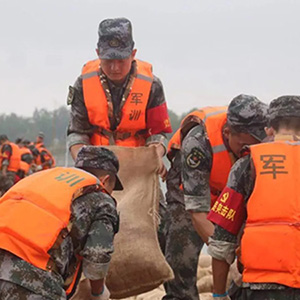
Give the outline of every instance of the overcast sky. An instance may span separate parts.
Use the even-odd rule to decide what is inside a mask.
[[[299,94],[300,62],[300,45],[299,22],[300,0],[293,0],[138,0],[0,0],[0,94],[1,100],[0,113],[15,113],[29,116],[37,108],[53,109],[65,104],[69,85],[73,84],[85,62],[96,57],[95,52],[98,25],[101,20],[111,17],[127,17],[132,21],[135,44],[138,50],[137,57],[153,64],[155,74],[162,80],[169,108],[180,114],[194,107],[226,104],[235,96],[241,93],[254,94],[266,103],[282,94]]]

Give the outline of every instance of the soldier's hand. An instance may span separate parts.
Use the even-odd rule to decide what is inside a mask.
[[[167,173],[167,170],[164,164],[162,159],[160,159],[160,169],[159,167],[158,173],[162,179],[163,183],[165,181]]]
[[[105,284],[104,284],[102,293],[98,295],[91,295],[90,300],[109,300],[110,298],[110,293]]]

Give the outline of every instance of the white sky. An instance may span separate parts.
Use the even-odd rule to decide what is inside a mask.
[[[69,85],[73,84],[85,62],[96,57],[95,52],[98,25],[101,20],[110,17],[128,17],[133,23],[134,38],[138,52],[137,57],[153,64],[155,74],[162,80],[169,108],[180,114],[194,107],[226,104],[235,96],[241,93],[254,94],[266,103],[278,96],[285,94],[299,94],[300,60],[300,45],[299,22],[300,0],[293,0],[132,0],[0,0],[0,96],[1,102],[0,113],[14,113],[30,116],[35,108],[46,108],[51,110],[65,104]]]

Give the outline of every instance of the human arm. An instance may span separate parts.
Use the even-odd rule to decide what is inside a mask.
[[[7,171],[10,161],[12,154],[12,147],[8,144],[4,144],[1,148],[1,154],[2,158],[1,169],[2,175],[5,177],[7,175]]]
[[[155,76],[154,76],[152,85],[147,106],[146,117],[146,127],[147,131],[146,136],[146,146],[153,146],[153,145],[157,148],[157,152],[160,159],[160,167],[158,172],[164,182],[166,175],[167,171],[162,159],[166,152],[167,147],[166,146],[167,141],[166,137],[166,133],[171,133],[172,131],[170,122],[162,84],[160,80]]]
[[[82,266],[85,277],[92,281],[91,284],[94,294],[98,294],[98,292],[103,286],[104,279],[106,276],[113,251],[113,244],[114,236],[118,230],[118,224],[119,220],[114,201],[110,196],[99,192],[95,193],[90,193],[75,200],[72,205],[72,213],[74,220],[72,230],[72,236],[76,237],[74,247],[79,250],[79,255],[83,257],[83,262]]]
[[[209,237],[213,232],[213,224],[206,218],[210,208],[210,193],[209,180],[212,163],[212,158],[211,147],[207,137],[205,126],[202,122],[191,129],[183,140],[181,149],[182,157],[182,179],[184,195],[185,207],[191,214],[193,225],[203,241],[207,243]]]
[[[221,294],[225,293],[229,267],[235,259],[236,255],[236,250],[238,246],[238,237],[241,233],[243,224],[245,220],[246,216],[245,204],[250,195],[254,185],[254,180],[251,175],[250,159],[249,155],[237,161],[231,170],[228,179],[227,185],[219,197],[208,216],[208,219],[215,223],[215,227],[214,234],[209,239],[208,253],[212,256],[213,260],[212,261],[214,285],[214,293]]]
[[[49,151],[44,148],[40,151],[41,165],[41,169],[43,169],[47,167],[51,168],[53,164],[53,160],[52,156]]]
[[[84,101],[83,95],[82,80],[81,75],[76,81],[74,85],[69,87],[68,101],[68,105],[71,105],[70,119],[68,128],[67,133],[67,143],[74,161],[80,148],[84,145],[90,145],[90,137],[94,131],[94,127],[89,122],[88,113]]]

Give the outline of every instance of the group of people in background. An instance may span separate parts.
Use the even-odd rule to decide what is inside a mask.
[[[14,144],[5,134],[0,135],[0,196],[4,193],[17,182],[25,177],[38,171],[49,169],[55,166],[55,161],[54,157],[44,144],[44,133],[40,132],[37,137],[35,142],[32,142],[24,138],[17,138]]]
[[[130,147],[155,147],[160,161],[158,173],[167,184],[166,202],[162,197],[159,210],[162,220],[159,230],[161,246],[167,260],[174,272],[175,278],[165,284],[166,295],[162,299],[183,300],[199,300],[199,295],[196,284],[198,257],[204,244],[208,244],[208,252],[213,257],[214,299],[219,300],[233,299],[258,300],[300,299],[299,257],[298,252],[300,207],[297,194],[300,170],[300,96],[282,96],[272,101],[269,107],[255,96],[242,94],[229,101],[224,100],[225,106],[199,108],[186,117],[167,145],[166,135],[172,131],[161,81],[153,74],[151,64],[136,59],[131,23],[125,18],[103,20],[99,25],[97,49],[98,58],[86,63],[74,85],[69,87],[68,102],[71,107],[70,123],[68,129],[68,144],[78,170],[58,168],[49,175],[39,175],[40,183],[49,181],[48,187],[58,191],[57,199],[67,207],[67,225],[59,231],[59,235],[45,256],[46,264],[36,259],[35,248],[28,249],[31,259],[9,243],[9,238],[4,235],[0,253],[0,299],[11,299],[9,295],[15,295],[15,299],[46,299],[61,300],[71,296],[79,268],[90,281],[90,300],[109,300],[109,293],[105,281],[113,248],[113,239],[118,230],[118,216],[115,202],[110,195],[114,189],[123,189],[117,175],[119,167],[117,159],[112,152],[100,146],[111,145]],[[41,135],[34,146],[36,153],[22,140],[20,147],[8,141],[7,137],[1,135],[1,176],[15,182],[20,166],[22,148],[30,149],[31,153],[24,151],[22,156],[39,154],[35,159],[38,170],[54,166],[53,158],[43,145]],[[233,291],[226,291],[226,282],[229,266],[237,258],[242,278],[238,288]],[[37,204],[41,197],[53,205],[56,198],[45,196],[41,188],[34,190],[35,181],[28,178],[29,187],[23,187]],[[172,167],[167,171],[162,159],[166,154]],[[17,245],[21,244],[18,236],[25,234],[20,228],[14,237]],[[11,201],[13,187],[5,197]],[[54,214],[52,207],[43,207],[43,212],[49,210]],[[14,215],[10,210],[11,219],[7,219],[8,226]],[[22,188],[15,193],[21,197]],[[35,220],[27,219],[30,224]]]

